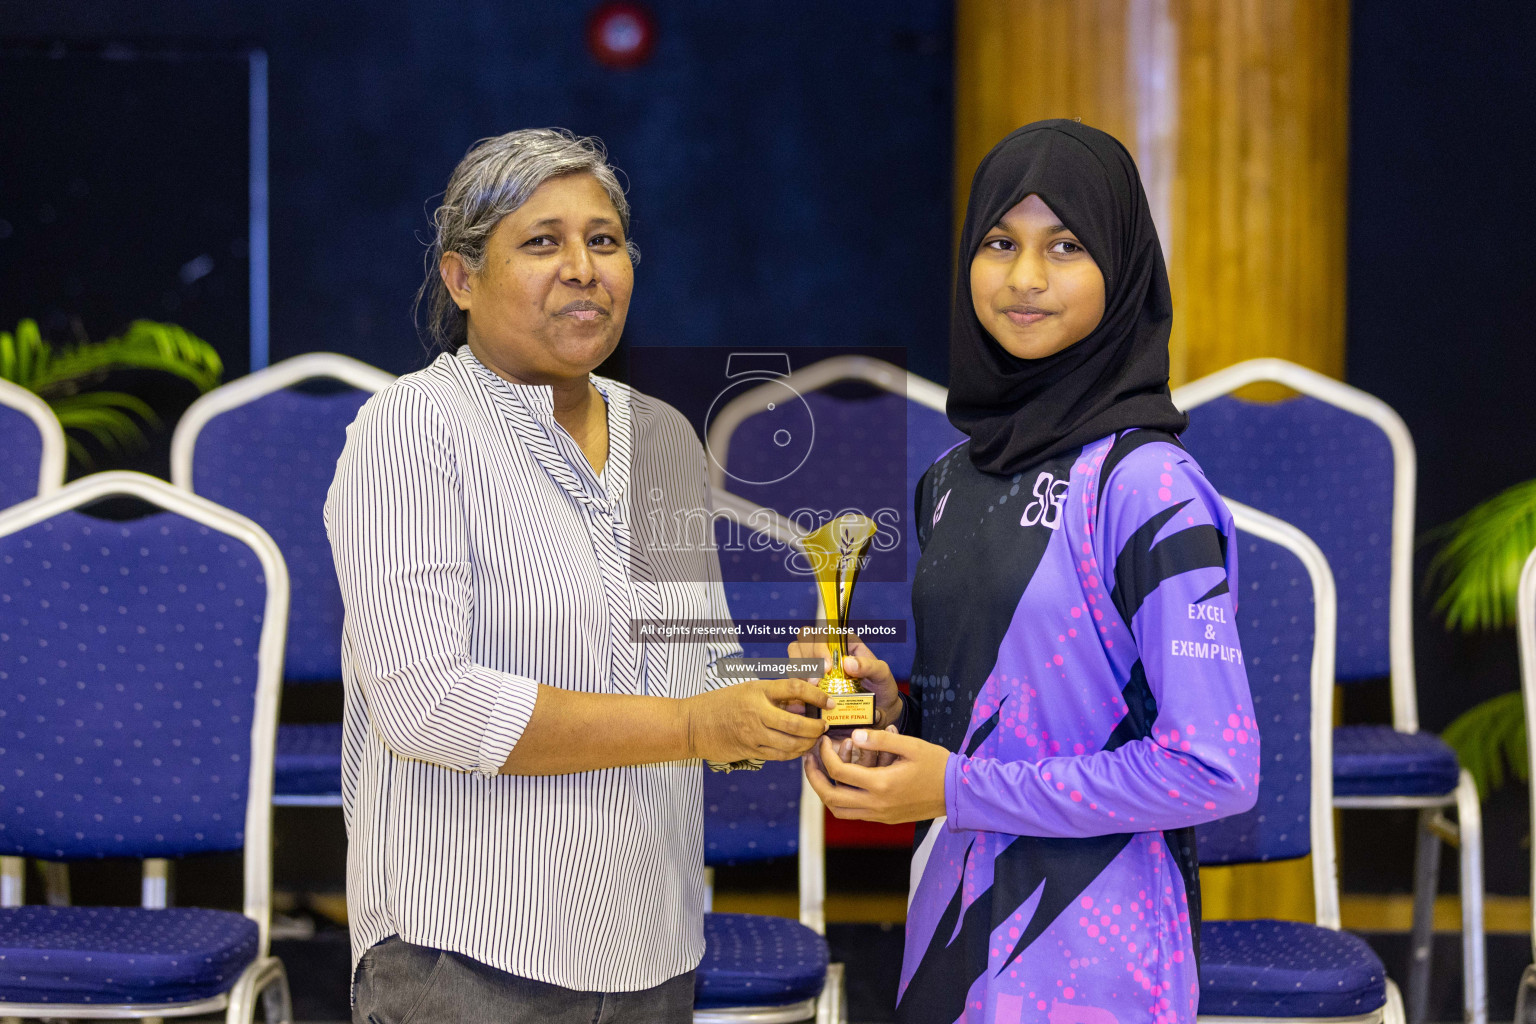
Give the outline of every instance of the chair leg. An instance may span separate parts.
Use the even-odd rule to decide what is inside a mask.
[[[1486,975],[1484,925],[1484,894],[1481,810],[1477,790],[1470,774],[1463,769],[1456,793],[1458,819],[1462,921],[1464,1020],[1469,1024],[1487,1024]]]
[[[173,904],[172,881],[172,866],[169,860],[157,858],[149,858],[142,861],[141,906],[151,909],[163,909]]]
[[[0,858],[0,907],[16,907],[24,905],[25,860],[21,857],[5,856]]]
[[[13,856],[0,857],[0,907],[19,907],[25,904],[25,886],[26,862],[24,858]],[[0,1024],[21,1024],[20,1018],[6,1017],[0,1019]]]
[[[1433,808],[1419,811],[1415,860],[1413,916],[1407,986],[1407,1021],[1411,1024],[1425,1024],[1427,1011],[1433,940],[1433,909],[1438,886],[1441,840],[1432,826],[1438,811]]]
[[[847,1024],[847,999],[844,981],[844,965],[840,963],[829,963],[823,990],[816,1002],[815,1024]]]
[[[1519,984],[1517,994],[1514,1024],[1536,1024],[1536,963],[1526,967]]]
[[[37,865],[44,882],[46,904],[50,906],[70,906],[71,896],[68,866],[64,863],[43,861],[38,861]]]
[[[264,1021],[268,1024],[293,1024],[294,1019],[290,989],[284,972],[280,973],[266,988],[262,993]]]
[[[225,1024],[254,1024],[255,1005],[259,997],[262,1003],[266,1024],[293,1024],[291,997],[282,963],[276,957],[267,957],[247,968],[230,992]]]

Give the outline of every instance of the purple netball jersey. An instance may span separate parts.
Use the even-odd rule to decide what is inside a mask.
[[[1258,737],[1234,617],[1237,578],[1231,515],[1188,453],[1165,434],[1131,430],[1006,477],[974,469],[964,444],[943,457],[925,474],[916,499],[921,556],[912,589],[918,640],[909,728],[952,751],[946,774],[946,817],[919,831],[898,1008],[900,1021],[1075,1024],[1195,1021],[1197,1005],[1199,896],[1193,825],[1251,808],[1259,779]]]

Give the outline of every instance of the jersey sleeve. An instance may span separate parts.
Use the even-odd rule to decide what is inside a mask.
[[[1113,609],[1110,619],[1127,627],[1135,649],[1125,690],[1127,713],[1098,751],[1030,762],[951,756],[945,775],[949,827],[1051,837],[1076,837],[1182,828],[1248,810],[1256,800],[1259,765],[1258,736],[1235,619],[1237,568],[1230,513],[1193,461],[1175,445],[1157,442],[1135,450],[1113,469],[1100,492],[1085,588]]]

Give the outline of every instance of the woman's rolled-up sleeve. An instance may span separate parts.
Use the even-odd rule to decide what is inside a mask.
[[[345,608],[344,654],[368,702],[368,715],[386,746],[397,756],[488,775],[497,774],[526,728],[534,707],[539,684],[531,678],[487,668],[471,659],[469,640],[475,599],[462,484],[447,419],[427,395],[407,386],[395,385],[370,398],[351,427],[327,501],[325,516]]]

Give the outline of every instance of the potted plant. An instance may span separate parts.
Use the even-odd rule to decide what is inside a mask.
[[[64,427],[71,462],[83,469],[93,468],[93,459],[82,439],[88,437],[111,454],[145,446],[144,425],[159,425],[159,416],[142,398],[120,390],[97,390],[111,372],[123,370],[158,370],[187,380],[203,393],[219,384],[223,370],[221,359],[211,345],[174,324],[135,319],[122,335],[94,342],[83,340],[57,348],[42,338],[36,320],[22,319],[13,333],[0,331],[0,376],[38,395],[48,403]]]
[[[1429,565],[1429,584],[1441,591],[1434,608],[1445,617],[1447,628],[1470,632],[1512,627],[1517,623],[1517,589],[1522,567],[1536,545],[1536,479],[1512,486],[1431,535],[1446,540]],[[1528,782],[1527,742],[1521,693],[1517,690],[1482,702],[1463,713],[1445,729],[1441,736],[1456,752],[1463,766],[1471,773],[1484,799],[1510,776]]]

